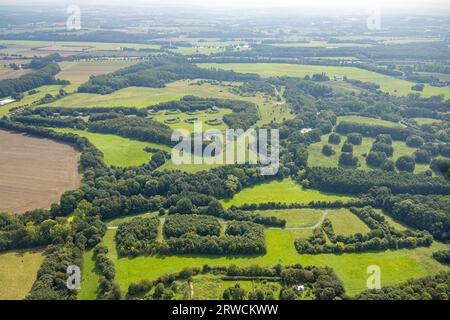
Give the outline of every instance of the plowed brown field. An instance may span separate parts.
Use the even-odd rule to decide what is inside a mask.
[[[0,130],[0,212],[20,213],[37,208],[48,208],[52,203],[57,202],[64,191],[76,189],[80,184],[80,178],[78,172],[79,153],[71,146],[46,139],[32,137],[21,134]]]

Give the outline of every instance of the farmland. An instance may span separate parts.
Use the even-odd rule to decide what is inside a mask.
[[[36,208],[47,208],[54,202],[58,201],[64,191],[75,189],[80,185],[80,179],[78,173],[78,153],[70,146],[44,139],[40,139],[6,131],[0,130],[0,210],[12,213],[19,213]]]
[[[376,83],[380,85],[382,91],[395,95],[407,95],[412,92],[411,87],[415,83],[404,80],[353,67],[316,66],[310,65],[282,64],[275,63],[271,64],[263,63],[246,64],[246,63],[233,64],[199,64],[204,68],[218,68],[237,71],[235,72],[256,73],[264,77],[279,76],[287,76],[303,78],[307,75],[311,75],[324,72],[332,78],[334,77],[341,78],[345,77],[362,81]],[[425,97],[436,95],[443,94],[448,98],[450,97],[450,87],[441,88],[426,86],[421,94]]]
[[[132,61],[76,61],[74,62],[64,62],[60,63],[61,71],[57,76],[58,78],[70,81],[72,85],[73,84],[78,84],[78,85],[87,81],[91,75],[98,75],[110,73],[126,67],[136,63]]]

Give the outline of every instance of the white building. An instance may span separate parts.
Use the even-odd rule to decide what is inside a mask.
[[[0,106],[2,106],[12,103],[16,101],[15,99],[5,99],[0,101]]]

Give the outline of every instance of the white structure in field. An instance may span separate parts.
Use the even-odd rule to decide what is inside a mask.
[[[0,101],[0,106],[2,106],[12,103],[16,101],[15,99],[5,99]]]

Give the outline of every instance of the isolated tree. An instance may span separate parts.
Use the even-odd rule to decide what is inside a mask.
[[[413,172],[415,168],[415,159],[410,156],[402,156],[397,159],[396,164],[397,169],[401,171]]]

